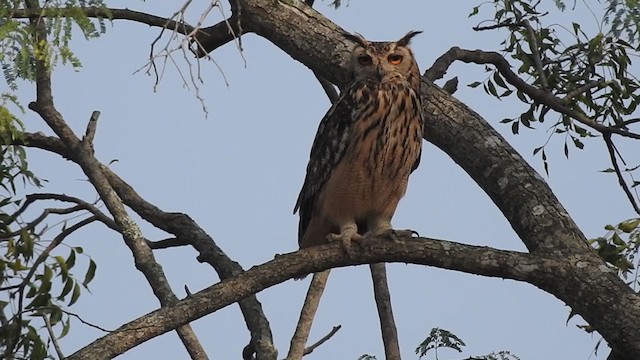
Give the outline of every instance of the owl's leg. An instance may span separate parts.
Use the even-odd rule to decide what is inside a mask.
[[[330,233],[327,237],[329,241],[341,241],[342,245],[346,252],[350,254],[351,241],[359,241],[363,239],[362,235],[358,234],[358,230],[357,226],[354,222],[350,222],[345,224],[341,226],[340,234],[336,234]]]

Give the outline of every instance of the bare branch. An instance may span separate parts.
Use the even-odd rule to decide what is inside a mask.
[[[94,18],[116,20],[127,20],[144,24],[154,27],[159,27],[166,28],[170,30],[175,30],[183,34],[187,34],[194,31],[194,27],[184,23],[153,15],[128,9],[124,9],[92,7],[83,7],[79,8],[59,8],[55,9],[55,13],[48,13],[46,9],[35,8],[29,9],[19,9],[13,10],[9,17],[14,18],[29,18],[34,16],[38,17],[57,16],[74,16],[78,11],[82,11],[88,18]]]
[[[96,206],[78,198],[62,194],[44,193],[34,193],[26,196],[26,201],[47,200],[54,200],[73,203],[77,204],[80,209],[86,210],[93,214],[97,220],[103,223],[108,227],[116,231],[120,231],[114,221],[96,207]]]
[[[452,95],[453,94],[457,91],[458,83],[458,79],[459,78],[455,77],[446,82],[443,86],[443,90]]]
[[[385,359],[399,360],[401,359],[399,343],[397,331],[393,314],[390,294],[386,272],[386,267],[384,263],[375,263],[370,265],[370,269],[373,283],[374,295],[380,321],[380,326],[385,352]]]
[[[188,240],[177,238],[174,237],[156,241],[151,241],[147,240],[147,243],[150,248],[154,250],[185,246],[191,245],[190,241]]]
[[[88,123],[85,135],[82,140],[82,142],[86,145],[84,146],[92,147],[97,127],[97,121],[100,115],[100,111],[93,111]]]
[[[304,355],[310,354],[311,353],[318,347],[327,341],[331,338],[341,329],[341,325],[338,325],[333,327],[331,331],[326,335],[310,346],[304,350]]]
[[[286,360],[300,360],[305,354],[305,348],[313,321],[315,317],[319,303],[326,285],[327,280],[330,274],[330,270],[326,270],[318,273],[314,273],[302,308],[297,326],[290,342],[290,348]]]

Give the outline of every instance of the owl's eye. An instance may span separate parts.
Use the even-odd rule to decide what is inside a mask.
[[[393,65],[397,65],[401,63],[403,59],[403,56],[399,54],[392,54],[388,56],[388,62]]]
[[[372,64],[372,59],[370,56],[366,55],[359,55],[357,59],[360,64],[363,65],[368,65]]]

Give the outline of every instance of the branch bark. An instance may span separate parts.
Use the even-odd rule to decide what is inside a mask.
[[[326,283],[330,274],[330,270],[326,270],[322,272],[314,273],[307,293],[303,307],[300,314],[299,320],[294,333],[290,342],[290,347],[289,352],[285,360],[300,360],[306,353],[305,348],[313,321],[322,295],[326,286]]]
[[[489,276],[528,282],[549,291],[565,285],[554,281],[573,269],[565,261],[550,257],[462,244],[447,241],[423,238],[400,238],[403,242],[399,243],[373,239],[363,242],[361,247],[354,247],[351,256],[345,253],[341,245],[336,243],[305,249],[292,253],[278,256],[273,260],[207,288],[172,305],[164,307],[124,325],[107,335],[97,340],[68,357],[67,360],[74,360],[92,358],[112,358],[152,338],[167,332],[176,327],[193,321],[240,300],[247,296],[297,276],[326,270],[330,268],[378,262],[401,262],[426,265]]]
[[[384,263],[375,263],[370,265],[370,269],[372,280],[375,300],[380,321],[380,326],[385,353],[385,359],[390,360],[401,360],[399,341],[392,308],[390,292],[387,279],[386,267]]]

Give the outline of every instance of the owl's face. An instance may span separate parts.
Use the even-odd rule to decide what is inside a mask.
[[[352,35],[348,37],[357,43],[352,52],[351,64],[354,78],[355,81],[362,80],[366,80],[383,83],[389,81],[399,78],[405,79],[418,74],[418,69],[413,54],[408,46],[410,39],[414,36],[419,33],[414,31],[409,33],[399,40],[394,42],[371,42],[357,35]]]

